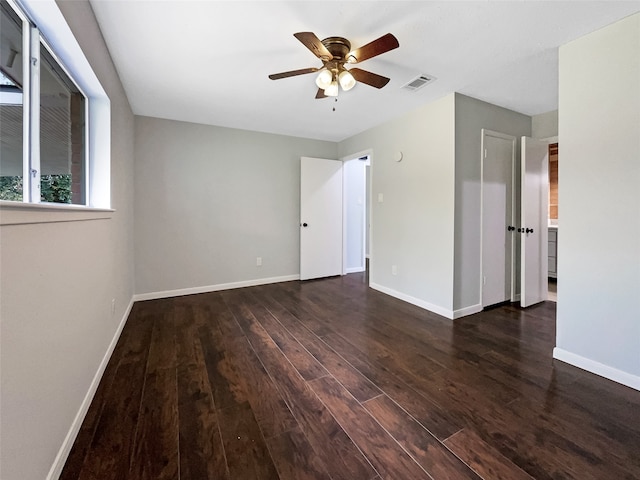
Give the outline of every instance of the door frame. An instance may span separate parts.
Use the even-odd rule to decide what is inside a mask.
[[[506,140],[512,142],[511,163],[511,225],[516,226],[517,215],[516,208],[516,154],[517,138],[514,136],[483,128],[481,131],[481,142],[480,163],[481,167],[480,178],[480,250],[479,294],[479,304],[483,309],[484,273],[483,257],[484,247],[483,243],[484,231],[484,166],[486,155],[486,144],[485,137],[490,136]],[[511,240],[510,291],[510,301],[514,302],[518,301],[516,289],[516,262],[516,258],[515,237],[512,233]]]

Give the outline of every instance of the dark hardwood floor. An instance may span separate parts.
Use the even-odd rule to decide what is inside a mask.
[[[366,287],[365,275],[354,274],[344,277],[304,282],[294,282],[136,303],[109,364],[65,466],[61,479],[227,479],[356,480],[481,479],[640,479],[640,393],[551,359],[555,336],[555,303],[549,302],[524,310],[507,305],[452,322]]]

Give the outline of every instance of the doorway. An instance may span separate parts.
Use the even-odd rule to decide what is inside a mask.
[[[525,307],[549,300],[557,301],[557,292],[555,280],[557,276],[558,208],[558,137],[539,139],[522,137],[521,217],[520,240],[521,261],[520,265],[521,287],[520,306]]]
[[[548,262],[548,293],[547,300],[557,302],[557,277],[558,273],[557,262],[558,241],[559,237],[558,232],[558,184],[559,150],[557,141],[554,143],[550,143],[548,147],[549,165],[549,205]]]
[[[365,152],[338,160],[301,157],[300,228],[300,279],[305,280],[365,271],[367,267],[367,257],[369,241],[369,217],[370,205],[369,192],[371,153]]]
[[[344,260],[343,274],[363,272],[367,269],[367,260],[369,251],[370,229],[369,215],[370,210],[369,187],[370,177],[371,153],[365,152],[343,158],[344,166],[344,234],[343,253]]]

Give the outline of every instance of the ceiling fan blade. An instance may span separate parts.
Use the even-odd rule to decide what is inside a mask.
[[[370,72],[357,68],[350,68],[349,71],[357,81],[374,87],[379,89],[385,86],[390,80],[389,78]]]
[[[316,94],[315,98],[318,99],[327,98],[327,96],[324,91],[324,90],[319,88]]]
[[[326,61],[330,60],[334,57],[327,49],[313,32],[298,32],[293,35],[310,50],[315,55],[319,58]]]
[[[395,36],[389,33],[353,51],[348,54],[348,63],[358,63],[382,54],[399,47],[399,43]]]
[[[306,74],[315,72],[319,70],[318,68],[306,68],[297,70],[278,73],[269,75],[269,79],[275,80],[294,76]]]

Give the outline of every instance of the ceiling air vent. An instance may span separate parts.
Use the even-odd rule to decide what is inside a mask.
[[[402,88],[407,90],[414,91],[418,90],[423,87],[427,84],[435,80],[435,77],[426,74],[422,74],[417,77],[402,87]]]

